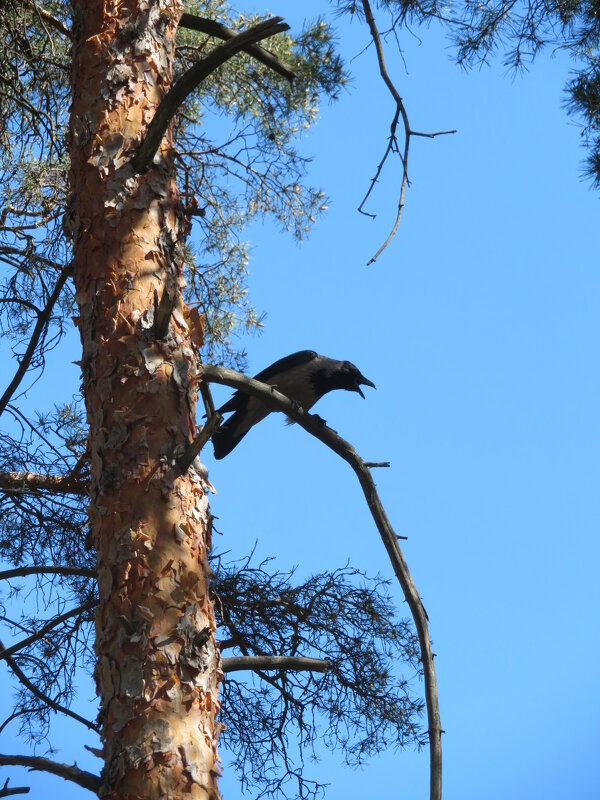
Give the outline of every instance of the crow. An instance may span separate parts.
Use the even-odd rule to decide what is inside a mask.
[[[326,393],[335,389],[343,389],[357,392],[364,398],[360,386],[365,385],[375,388],[375,384],[363,376],[356,366],[347,361],[341,361],[322,356],[311,350],[304,350],[289,355],[275,362],[255,376],[255,380],[271,385],[290,399],[296,401],[304,410],[308,410]],[[252,427],[267,416],[272,410],[257,398],[238,390],[227,403],[217,410],[219,414],[235,412],[213,435],[214,454],[216,459],[221,459],[230,453]]]

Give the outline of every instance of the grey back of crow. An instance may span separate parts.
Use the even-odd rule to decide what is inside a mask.
[[[343,389],[357,392],[364,398],[360,385],[375,386],[371,381],[364,377],[354,365],[347,361],[341,361],[322,356],[311,350],[303,350],[287,356],[275,362],[255,376],[256,380],[273,386],[284,395],[300,404],[304,410],[309,410],[324,394],[335,389]],[[230,418],[221,426],[213,436],[214,453],[216,458],[220,459],[228,455],[252,427],[267,416],[272,410],[258,399],[240,391],[236,391],[232,398],[217,411],[222,414],[234,412]]]

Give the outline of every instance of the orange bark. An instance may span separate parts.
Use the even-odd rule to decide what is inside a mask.
[[[210,517],[203,479],[191,470],[180,476],[172,456],[175,447],[187,444],[195,433],[197,359],[181,298],[183,281],[181,247],[186,227],[175,184],[171,138],[166,135],[150,172],[136,176],[129,162],[171,81],[176,27],[183,4],[178,0],[74,0],[73,95],[70,134],[72,204],[65,220],[74,242],[74,276],[83,349],[82,370],[89,427],[92,473],[90,503],[91,540],[98,553],[99,606],[96,619],[97,685],[100,697],[105,759],[102,796],[108,798],[216,798],[219,658],[214,639],[214,615],[209,596]],[[177,299],[167,336],[157,341],[151,331],[154,291],[175,293]]]

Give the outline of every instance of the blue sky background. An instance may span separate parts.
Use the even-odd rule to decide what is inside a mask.
[[[306,348],[353,361],[378,387],[366,397],[340,392],[329,395],[315,409],[368,460],[391,460],[391,469],[376,472],[379,492],[397,532],[409,537],[402,547],[429,614],[435,651],[444,739],[444,797],[448,800],[600,799],[597,751],[599,558],[600,389],[598,354],[600,276],[597,255],[599,196],[582,183],[579,130],[565,115],[562,90],[572,63],[562,57],[541,59],[527,75],[514,79],[500,64],[467,74],[452,64],[446,40],[434,29],[422,32],[422,44],[405,32],[402,38],[408,72],[389,41],[388,64],[414,127],[423,131],[457,128],[456,136],[412,141],[410,187],[399,235],[375,265],[365,266],[393,223],[400,172],[396,166],[386,173],[369,207],[378,213],[375,223],[355,212],[384,148],[394,105],[378,77],[372,49],[351,64],[355,82],[339,103],[324,108],[318,124],[305,138],[304,151],[313,155],[312,177],[331,196],[330,208],[301,249],[271,225],[252,227],[251,298],[267,314],[263,336],[247,341],[251,375],[287,353]],[[280,569],[297,565],[300,576],[350,562],[372,573],[393,574],[350,468],[318,442],[273,414],[221,463],[206,454],[211,479],[220,493],[211,503],[221,532],[215,546],[241,556],[257,545],[257,557],[275,555]],[[384,754],[359,770],[349,770],[329,755],[307,769],[330,785],[328,800],[370,797],[425,798],[428,794],[428,752]],[[57,758],[97,771],[98,763],[79,748],[94,741],[60,720]],[[69,799],[88,794],[53,777],[22,776],[11,768],[11,785],[32,785],[31,800],[56,792]],[[364,29],[340,24],[342,50],[349,58],[368,42]],[[284,3],[274,9],[298,27],[303,16],[318,13],[322,3]],[[1,752],[24,751],[9,726],[0,738]],[[240,796],[226,759],[222,790],[226,799]],[[42,408],[52,389],[42,382],[31,391],[31,404]],[[215,389],[218,401],[229,392]]]

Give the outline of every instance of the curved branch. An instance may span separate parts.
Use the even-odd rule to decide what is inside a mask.
[[[136,173],[142,174],[148,171],[171,120],[190,93],[213,72],[237,53],[250,45],[281,32],[289,29],[289,25],[283,21],[281,17],[272,17],[256,24],[223,44],[217,46],[200,62],[185,72],[173,85],[160,104],[148,128],[144,139],[131,163]]]
[[[81,723],[91,730],[100,733],[99,727],[90,721],[67,708],[62,706],[53,700],[37,688],[27,677],[20,668],[12,657],[8,656],[5,659],[7,664],[18,679],[32,694],[53,710],[57,712],[62,713]],[[5,647],[0,639],[0,657],[4,653]]]
[[[64,622],[85,612],[92,609],[98,604],[95,599],[87,602],[63,614],[53,618],[41,628],[34,633],[22,640],[7,648],[3,646],[0,650],[0,660],[8,660],[15,653],[43,638],[49,631],[57,627]]]
[[[0,735],[8,725],[13,721],[18,718],[29,714],[35,712],[35,708],[31,707],[23,707],[15,711],[6,718],[0,725]]]
[[[34,493],[41,490],[62,494],[88,495],[88,483],[74,478],[70,475],[51,475],[39,473],[10,471],[8,472],[0,473],[0,491],[10,494]]]
[[[25,767],[31,770],[44,771],[58,776],[75,783],[97,794],[100,787],[100,777],[86,771],[79,769],[75,764],[71,765],[55,762],[43,757],[18,755],[4,755],[0,754],[0,766],[18,766]]]
[[[19,305],[32,311],[38,316],[43,312],[39,309],[36,305],[29,301],[21,298],[8,296],[6,297],[0,297],[0,303],[5,304],[12,304]]]
[[[201,375],[204,380],[229,386],[243,391],[260,399],[272,409],[281,411],[330,448],[350,465],[358,478],[364,495],[412,614],[419,640],[424,674],[430,748],[430,800],[441,800],[441,726],[434,660],[428,628],[428,617],[399,545],[398,540],[380,500],[369,469],[350,444],[323,423],[320,418],[305,411],[294,402],[272,387],[229,369],[207,365],[201,365]]]
[[[54,306],[58,300],[64,286],[71,273],[71,265],[66,265],[62,270],[52,293],[49,298],[45,307],[39,316],[33,331],[30,341],[13,378],[9,385],[0,399],[0,416],[11,398],[21,382],[28,369],[40,339],[43,334],[51,316]]]
[[[262,655],[257,656],[249,656],[231,657],[222,659],[222,668],[225,673],[244,670],[276,670],[299,671],[310,671],[320,673],[326,673],[330,667],[328,660],[305,657]]]
[[[412,131],[403,101],[387,71],[381,38],[368,0],[361,0],[365,16],[376,51],[380,75],[393,98],[396,104],[396,110],[390,128],[390,134],[385,152],[372,179],[368,190],[358,208],[359,212],[374,218],[374,214],[363,211],[363,207],[375,187],[388,156],[393,152],[399,154],[403,171],[396,218],[390,233],[385,241],[367,263],[369,265],[375,262],[379,256],[383,252],[395,235],[400,224],[406,188],[409,184],[408,171],[408,159],[411,136],[423,136],[430,138],[457,132],[455,130],[443,131],[428,134]],[[396,136],[396,129],[401,116],[404,132],[404,151],[400,152]]]
[[[5,580],[32,575],[51,574],[55,574],[65,576],[77,576],[95,578],[97,575],[96,571],[92,569],[75,567],[43,565],[37,566],[21,567],[3,571],[0,572],[0,580]]]
[[[204,33],[228,41],[237,35],[235,31],[214,20],[183,12],[178,26]],[[292,83],[296,75],[296,71],[273,54],[258,45],[251,44],[242,49],[248,54]]]

